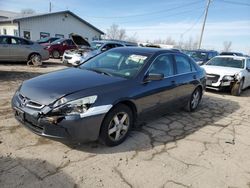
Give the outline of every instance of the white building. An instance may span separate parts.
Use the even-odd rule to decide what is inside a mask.
[[[100,39],[104,33],[100,30],[86,21],[76,15],[70,11],[64,11],[44,14],[26,15],[15,14],[11,14],[11,12],[4,11],[0,11],[0,34],[5,35],[13,35],[27,38],[35,41],[41,38],[49,36],[52,37],[61,37],[68,38],[70,34],[74,33],[82,36],[90,42],[95,39]]]

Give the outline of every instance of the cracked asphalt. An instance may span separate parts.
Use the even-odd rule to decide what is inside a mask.
[[[33,68],[27,67],[23,64],[0,64],[0,79],[1,83],[0,92],[0,188],[21,187],[25,188],[34,187],[70,187],[74,188],[83,187],[116,187],[150,188],[154,187],[165,188],[250,188],[250,89],[244,91],[241,97],[235,97],[226,92],[219,93],[210,91],[206,92],[199,108],[196,112],[190,113],[180,110],[169,113],[161,113],[155,112],[149,115],[142,126],[132,131],[127,140],[121,145],[111,148],[106,147],[95,142],[81,145],[66,145],[37,136],[24,128],[14,119],[10,105],[10,100],[18,86],[22,81],[44,73],[64,68],[60,63],[48,63],[42,68]]]

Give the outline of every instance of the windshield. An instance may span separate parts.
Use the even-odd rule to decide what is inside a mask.
[[[226,67],[239,68],[243,69],[244,67],[244,61],[243,59],[231,58],[226,58],[216,57],[212,59],[205,65],[208,65],[219,66]]]
[[[98,42],[91,42],[91,44],[90,44],[92,49],[96,50],[100,48],[103,44],[104,43]]]
[[[58,39],[52,42],[51,44],[59,44],[63,42],[64,41],[66,40],[62,38],[60,39]]]
[[[36,41],[38,42],[49,42],[47,41],[51,38],[48,37],[43,38]]]
[[[186,54],[189,55],[191,57],[196,61],[206,61],[207,57],[207,53],[203,52],[191,51]]]
[[[109,51],[99,55],[87,61],[79,67],[81,68],[90,70],[112,76],[115,76],[127,78],[131,78],[135,76],[138,73],[149,57],[149,54],[141,53],[137,52],[133,52],[122,50],[118,50],[114,51]]]

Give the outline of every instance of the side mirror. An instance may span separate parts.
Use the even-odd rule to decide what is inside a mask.
[[[247,67],[246,69],[249,73],[250,71],[250,67]]]
[[[158,81],[163,79],[164,78],[164,74],[150,73],[145,77],[144,82],[154,81]]]
[[[101,49],[102,52],[107,51],[107,48],[105,47]]]

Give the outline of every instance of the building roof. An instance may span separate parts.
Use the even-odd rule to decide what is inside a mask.
[[[83,23],[87,25],[98,32],[102,34],[104,34],[104,32],[100,30],[88,22],[78,16],[72,12],[68,10],[64,11],[54,12],[50,13],[38,14],[25,15],[19,14],[13,17],[9,17],[6,19],[4,19],[0,20],[0,23],[13,22],[14,22],[27,19],[31,18],[35,18],[40,17],[49,16],[59,14],[69,14],[71,15],[82,22]]]
[[[20,13],[8,11],[0,10],[0,18],[2,19],[6,19],[15,17],[20,15]]]

